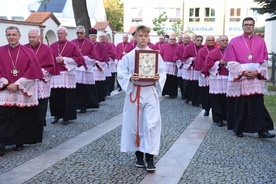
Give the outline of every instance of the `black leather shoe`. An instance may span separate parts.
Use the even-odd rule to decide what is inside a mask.
[[[15,148],[13,149],[16,151],[20,151],[24,150],[24,148],[23,144],[17,144]]]
[[[260,133],[258,133],[258,137],[261,138],[273,138],[276,136],[274,134],[270,134],[267,130],[266,132]]]
[[[122,91],[122,88],[120,88],[119,87],[118,92]]]
[[[86,113],[86,109],[82,109],[78,112],[81,113]]]
[[[62,125],[68,125],[69,123],[69,121],[65,120],[63,120]]]
[[[223,126],[223,122],[215,122],[215,123],[218,127],[222,127]]]
[[[209,111],[205,111],[204,114],[204,116],[209,116]]]
[[[52,120],[51,124],[56,124],[59,120],[56,116],[53,121]]]
[[[236,133],[234,134],[238,137],[243,137],[243,133]]]

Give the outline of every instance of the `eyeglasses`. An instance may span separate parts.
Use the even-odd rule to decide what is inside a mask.
[[[244,24],[243,26],[247,27],[251,27],[255,25],[253,24]]]
[[[169,39],[172,40],[177,40],[175,39]]]
[[[213,40],[206,40],[209,41],[215,41]]]
[[[76,32],[77,34],[81,34],[81,35],[85,33],[81,32]]]
[[[228,42],[227,38],[226,40],[220,40],[223,42]]]

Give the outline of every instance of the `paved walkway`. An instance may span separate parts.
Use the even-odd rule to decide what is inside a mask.
[[[226,126],[220,128],[212,124],[211,117],[204,117],[200,108],[196,108],[184,103],[180,98],[174,99],[162,97],[161,110],[163,122],[160,153],[155,159],[157,168],[156,173],[147,173],[145,169],[134,167],[135,157],[133,153],[119,153],[123,99],[124,95],[120,93],[113,93],[113,96],[107,98],[106,102],[100,105],[100,109],[83,114],[78,114],[78,120],[66,126],[60,124],[54,125],[48,123],[44,133],[44,142],[40,144],[27,146],[22,152],[15,152],[9,147],[6,155],[0,159],[0,184],[39,183],[134,183],[148,184],[150,183],[165,184],[188,183],[276,183],[276,139],[258,139],[256,134],[247,134],[242,138],[235,137],[232,132],[227,130]]]

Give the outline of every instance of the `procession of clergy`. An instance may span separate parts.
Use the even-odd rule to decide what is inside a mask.
[[[21,36],[20,31],[17,27],[11,26],[5,30],[8,44],[0,47],[0,143],[0,156],[4,154],[5,145],[16,145],[14,150],[19,151],[24,150],[24,144],[31,144],[42,142],[43,126],[46,126],[46,113],[49,100],[51,114],[54,118],[51,124],[55,124],[62,120],[62,125],[68,125],[71,120],[77,119],[77,108],[79,113],[85,113],[88,108],[99,108],[99,104],[115,89],[117,65],[125,54],[136,48],[135,40],[129,39],[127,34],[123,35],[122,42],[116,45],[110,43],[104,33],[99,35],[99,41],[97,41],[97,30],[92,28],[87,31],[89,40],[86,36],[86,29],[82,26],[77,26],[76,31],[77,38],[71,41],[67,40],[67,30],[64,26],[57,29],[58,41],[48,46],[40,42],[40,30],[32,29],[28,32],[29,43],[22,46],[19,42]],[[181,97],[185,103],[204,109],[204,116],[209,116],[211,110],[213,122],[220,127],[227,123],[228,129],[233,130],[238,137],[243,137],[243,132],[258,133],[259,138],[272,138],[276,136],[267,132],[274,129],[273,123],[263,103],[264,81],[268,78],[267,69],[267,52],[264,40],[251,33],[252,23],[244,26],[244,34],[234,39],[228,44],[228,36],[222,35],[215,40],[214,36],[207,36],[203,45],[203,37],[199,35],[192,36],[188,34],[160,36],[158,42],[154,44],[149,42],[148,47],[159,52],[166,66],[166,72],[167,76],[162,95],[173,99],[178,96],[178,88],[181,93]],[[118,91],[122,90],[118,84]]]

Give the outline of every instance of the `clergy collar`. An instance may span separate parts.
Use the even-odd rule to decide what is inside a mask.
[[[78,39],[79,42],[83,42],[84,41],[84,37],[83,39]]]
[[[68,40],[66,39],[62,41],[59,40],[58,42],[62,44],[66,42]]]
[[[39,47],[40,43],[39,41],[38,44],[34,46],[30,44],[31,49],[32,48],[36,48]]]
[[[9,45],[11,48],[15,48],[21,44],[19,42],[18,44],[13,46],[9,44]]]
[[[249,39],[253,37],[254,33],[253,33],[250,35],[243,33],[243,36],[249,38]]]

